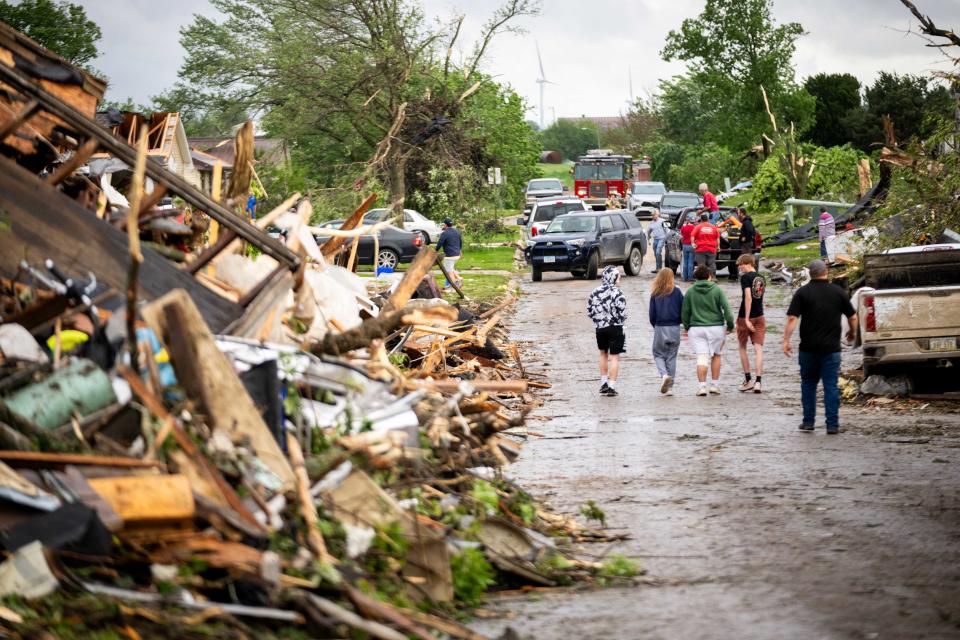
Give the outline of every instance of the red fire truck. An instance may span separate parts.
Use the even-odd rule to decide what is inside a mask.
[[[607,198],[614,194],[621,197],[628,193],[633,176],[632,157],[622,155],[614,155],[610,150],[590,150],[587,155],[580,157],[574,165],[574,193],[594,209],[602,210],[606,208]]]

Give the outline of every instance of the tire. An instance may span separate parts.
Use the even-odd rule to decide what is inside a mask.
[[[421,230],[417,232],[420,234],[423,241],[423,246],[428,246],[431,244],[431,240],[429,234],[425,231]]]
[[[584,276],[588,280],[594,280],[598,277],[599,261],[598,253],[595,251],[589,256],[586,270]]]
[[[542,270],[532,266],[532,282],[541,282],[543,277]]]
[[[380,268],[387,268],[396,269],[399,263],[399,257],[398,253],[390,249],[381,249],[378,254],[377,267]]]
[[[632,246],[628,255],[628,259],[624,263],[624,267],[625,273],[629,276],[638,276],[641,272],[643,261],[643,256],[638,246]]]

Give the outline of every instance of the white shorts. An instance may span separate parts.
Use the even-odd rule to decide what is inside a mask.
[[[719,355],[723,348],[726,335],[726,330],[724,325],[717,326],[703,326],[691,327],[688,332],[690,346],[694,353],[698,355],[704,354],[710,356]]]
[[[455,271],[455,267],[456,263],[460,258],[460,256],[453,257],[443,257],[443,265],[445,269],[449,272]]]

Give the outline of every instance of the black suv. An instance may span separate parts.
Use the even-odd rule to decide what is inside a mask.
[[[543,272],[549,271],[566,272],[589,279],[595,279],[601,266],[609,264],[622,264],[627,275],[639,275],[647,247],[646,233],[634,215],[627,211],[573,213],[557,216],[544,231],[533,238],[525,250],[527,261],[531,264],[533,281],[541,281]]]

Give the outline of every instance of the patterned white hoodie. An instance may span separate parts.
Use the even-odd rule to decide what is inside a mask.
[[[587,304],[587,312],[597,329],[613,326],[621,326],[625,324],[627,317],[627,305],[625,297],[621,289],[616,286],[617,279],[620,275],[616,266],[606,266],[602,273],[602,284],[591,292]]]

